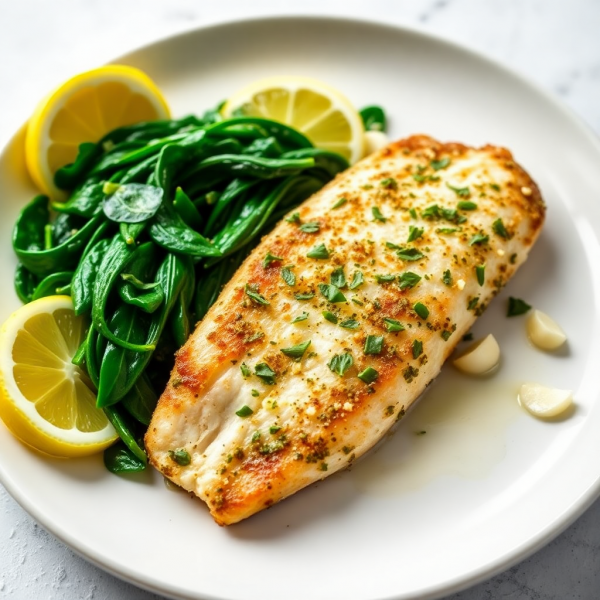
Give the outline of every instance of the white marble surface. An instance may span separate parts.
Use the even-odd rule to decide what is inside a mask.
[[[600,133],[600,4],[599,0],[379,0],[303,0],[302,4],[273,0],[230,0],[224,4],[195,0],[78,0],[0,0],[0,146],[25,121],[41,94],[66,77],[149,41],[198,25],[240,17],[279,14],[331,14],[364,17],[411,25],[467,45],[510,66],[557,96],[573,109],[596,133]],[[158,597],[120,581],[84,561],[36,524],[0,486],[0,599],[22,600],[37,599],[73,600],[96,599],[147,600]],[[596,502],[579,520],[553,542],[527,560],[488,581],[451,597],[455,600],[528,599],[535,600],[600,599],[600,502]]]

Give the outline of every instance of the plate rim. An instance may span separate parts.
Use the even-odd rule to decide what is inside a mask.
[[[392,34],[417,36],[428,42],[445,46],[450,50],[461,52],[470,58],[488,64],[530,91],[540,96],[557,110],[600,152],[600,137],[584,119],[558,97],[522,73],[508,66],[499,60],[469,46],[439,34],[431,32],[420,26],[406,23],[387,23],[372,17],[342,16],[331,13],[324,14],[306,13],[283,13],[259,16],[233,17],[209,21],[171,32],[138,46],[133,46],[117,56],[107,60],[104,64],[114,64],[127,59],[130,55],[146,51],[162,44],[172,42],[180,38],[194,37],[208,31],[270,22],[285,21],[326,22],[332,24],[363,26],[383,29]],[[556,538],[581,516],[600,496],[600,471],[597,479],[561,514],[525,542],[486,565],[454,578],[421,590],[418,597],[422,600],[433,600],[467,589],[491,578],[531,556]],[[119,579],[145,590],[179,600],[191,598],[185,591],[152,577],[141,577],[135,572],[88,547],[85,541],[66,532],[26,495],[22,494],[17,483],[12,480],[0,461],[0,482],[13,499],[38,523],[82,558]],[[0,146],[0,161],[4,159],[6,152],[18,136],[24,134],[26,122],[12,131]],[[397,600],[414,597],[400,594],[383,597],[377,600]],[[224,600],[223,598],[207,594],[201,594],[207,600]]]

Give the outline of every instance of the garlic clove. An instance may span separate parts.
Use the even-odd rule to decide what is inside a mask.
[[[500,349],[496,340],[492,334],[489,335],[473,344],[461,355],[453,361],[454,366],[464,373],[476,375],[481,375],[487,373],[499,364],[500,356]]]
[[[528,317],[526,325],[528,335],[533,344],[539,348],[545,350],[555,350],[565,343],[567,336],[559,325],[551,318],[546,314],[538,310],[534,310],[532,314]]]
[[[555,416],[561,413],[571,406],[573,399],[571,390],[567,390],[547,387],[536,383],[526,383],[521,386],[519,393],[519,402],[523,406],[532,414],[536,416],[546,418]]]
[[[365,132],[365,157],[383,148],[388,145],[390,141],[387,135],[383,132],[374,130],[370,130]]]

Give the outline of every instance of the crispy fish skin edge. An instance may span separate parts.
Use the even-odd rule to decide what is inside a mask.
[[[372,447],[404,413],[439,372],[444,362],[476,319],[474,310],[472,316],[464,320],[446,343],[437,345],[442,350],[422,368],[421,376],[415,378],[408,397],[392,401],[385,400],[396,388],[406,386],[401,369],[392,357],[379,357],[376,365],[379,375],[376,393],[363,392],[354,400],[358,410],[331,419],[323,429],[328,437],[323,444],[313,438],[306,451],[327,460],[327,472],[321,471],[322,459],[310,464],[297,458],[297,445],[290,445],[271,455],[247,455],[238,461],[239,477],[233,481],[227,473],[209,490],[190,489],[206,502],[215,521],[221,525],[232,524],[276,503],[304,487],[345,467]],[[166,458],[165,451],[155,434],[158,421],[180,413],[190,404],[202,402],[202,394],[210,388],[220,371],[227,368],[237,369],[248,350],[256,346],[256,341],[249,342],[247,332],[233,329],[233,313],[241,307],[252,317],[259,318],[261,307],[245,302],[243,284],[250,279],[259,281],[261,293],[267,296],[279,283],[279,269],[258,269],[265,254],[276,246],[277,255],[285,257],[283,264],[295,261],[298,244],[312,238],[290,236],[290,225],[282,222],[256,248],[225,287],[217,301],[196,331],[178,353],[170,381],[160,400],[145,440],[151,464],[178,485],[187,468]],[[505,284],[522,263],[538,236],[545,218],[545,206],[538,187],[528,174],[516,163],[508,149],[487,145],[477,150],[458,143],[441,143],[427,136],[416,135],[393,143],[340,175],[313,198],[353,178],[367,160],[377,165],[378,161],[416,156],[426,159],[448,156],[456,160],[473,149],[501,162],[512,177],[510,193],[502,198],[520,215],[521,227],[513,245],[519,243],[518,260],[502,271]],[[195,365],[194,351],[196,336],[203,336],[203,342],[215,348],[212,364]],[[482,290],[480,306],[485,307],[498,290]],[[311,198],[297,209],[303,215],[310,215]],[[443,314],[444,307],[440,305],[438,310]]]

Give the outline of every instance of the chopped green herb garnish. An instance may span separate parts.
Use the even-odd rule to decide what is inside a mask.
[[[506,229],[501,218],[499,218],[492,223],[492,228],[495,233],[501,237],[505,239],[510,239],[510,235]]]
[[[400,248],[396,253],[399,258],[405,261],[416,261],[424,258],[424,254],[415,248]]]
[[[476,307],[479,301],[479,297],[478,296],[470,299],[467,305],[467,309],[470,310],[474,310]]]
[[[476,274],[477,278],[477,280],[480,286],[483,286],[485,281],[485,266],[487,265],[483,264],[485,265],[479,265],[475,267]]]
[[[168,453],[171,459],[178,464],[182,466],[188,466],[191,462],[191,456],[184,448],[180,448],[175,450],[170,450]]]
[[[269,427],[269,433],[271,434],[275,434],[281,430],[281,427],[279,426],[274,425]]]
[[[240,369],[242,374],[244,378],[251,376],[251,372],[248,366],[244,363],[243,362],[240,366]]]
[[[419,369],[414,367],[410,364],[403,372],[403,376],[405,380],[407,383],[411,383],[415,377],[417,377],[419,373]]]
[[[524,314],[529,311],[532,307],[524,301],[520,299],[512,297],[509,297],[509,302],[508,306],[507,317],[518,316]]]
[[[439,206],[435,204],[428,207],[421,212],[422,218],[431,219],[437,219],[441,218]]]
[[[360,306],[364,306],[364,303],[356,298],[352,297],[351,300],[354,304],[356,304]]]
[[[416,339],[413,341],[412,348],[412,354],[414,359],[416,359],[422,354],[423,350],[423,345],[421,341]]]
[[[251,441],[252,443],[259,441],[261,437],[261,435],[260,431],[255,431],[252,436]]]
[[[492,189],[498,192],[499,192],[501,188],[500,187],[498,184],[492,183],[491,182],[490,186]]]
[[[448,183],[446,183],[446,186],[457,194],[458,196],[463,197],[467,197],[471,194],[468,187],[459,188],[461,187],[455,187],[451,185]]]
[[[364,354],[369,355],[377,355],[381,353],[383,345],[384,337],[382,336],[368,335],[366,338],[364,348]]]
[[[321,293],[329,302],[334,303],[338,303],[347,302],[347,299],[337,286],[330,284],[319,284],[319,289]]]
[[[266,268],[273,262],[282,261],[283,259],[284,258],[273,255],[269,251],[263,260],[263,267]]]
[[[360,323],[357,321],[353,319],[349,319],[342,321],[339,325],[340,327],[348,329],[357,329],[360,327]]]
[[[343,353],[345,354],[334,355],[330,361],[329,360],[328,366],[332,372],[337,373],[338,375],[342,376],[352,367],[353,363],[353,356],[349,353]]]
[[[402,290],[415,287],[419,282],[422,278],[418,274],[408,271],[403,273],[398,277],[400,289]]]
[[[457,205],[458,209],[467,211],[471,211],[475,210],[479,207],[478,206],[475,202],[469,201],[459,201]]]
[[[387,178],[383,180],[380,183],[381,186],[387,189],[397,189],[398,185],[396,180],[393,178]]]
[[[453,281],[452,275],[450,270],[445,270],[442,277],[442,280],[445,285],[450,286],[452,285]]]
[[[379,208],[377,206],[373,206],[372,209],[372,213],[375,221],[376,220],[384,223],[387,221],[387,217],[386,217],[381,213]]]
[[[518,254],[514,253],[510,256],[509,262],[510,260],[510,264],[515,264],[517,260],[517,255]]]
[[[307,320],[309,316],[309,313],[307,312],[302,312],[301,315],[298,316],[294,318],[291,322],[292,324],[295,323]]]
[[[345,275],[343,267],[336,267],[332,272],[330,278],[330,283],[340,289],[344,288],[347,284]]]
[[[409,228],[409,235],[407,240],[407,244],[418,239],[422,236],[424,232],[424,228],[421,228],[410,225]]]
[[[386,247],[390,249],[394,249],[395,250],[400,248],[401,247],[396,244],[388,241],[386,241],[385,244]]]
[[[300,223],[300,216],[298,212],[294,212],[294,213],[285,219],[287,222],[292,223]]]
[[[289,286],[294,286],[296,283],[296,277],[289,267],[286,266],[281,269],[281,277],[285,283]]]
[[[343,197],[336,201],[335,203],[332,207],[332,209],[337,209],[346,204],[348,200],[344,197]]]
[[[445,157],[439,160],[432,160],[430,163],[431,167],[436,171],[440,170],[447,167],[450,163],[450,159],[447,157]]]
[[[328,321],[334,324],[338,324],[338,317],[333,313],[329,311],[322,311],[322,316]]]
[[[460,224],[468,220],[462,215],[460,215],[456,209],[446,209],[435,204],[428,207],[422,211],[421,216],[427,219],[443,219],[453,223]]]
[[[397,332],[405,330],[404,326],[398,321],[394,319],[388,318],[383,319],[385,327],[388,332]]]
[[[255,366],[255,374],[259,377],[266,383],[269,385],[275,385],[275,377],[276,373],[271,369],[267,363],[260,363]]]
[[[291,347],[279,349],[283,354],[291,358],[296,360],[300,360],[308,348],[311,344],[311,340],[295,345]]]
[[[446,234],[452,234],[460,230],[457,228],[437,228],[436,231],[437,233]]]
[[[412,175],[412,176],[414,180],[420,183],[424,182],[426,180],[426,176],[423,175],[419,173],[415,174]]]
[[[364,276],[362,272],[358,270],[353,273],[353,278],[349,286],[351,290],[355,289],[361,286],[364,282]]]
[[[236,415],[243,418],[249,417],[254,412],[249,406],[245,405],[236,411]]]
[[[479,245],[487,243],[489,240],[489,236],[480,232],[474,235],[469,242],[469,246],[475,245]]]
[[[303,301],[313,299],[315,295],[316,294],[308,292],[310,293],[295,293],[294,296],[297,300]]]
[[[377,283],[381,283],[379,284],[392,282],[395,280],[396,276],[391,274],[386,274],[388,275],[377,275],[375,276]]]
[[[266,298],[259,293],[255,287],[250,285],[246,284],[245,288],[245,292],[247,296],[248,296],[255,302],[262,305],[269,305],[270,303]]]
[[[327,259],[331,256],[329,252],[324,244],[318,244],[313,247],[307,254],[307,258],[320,259]]]
[[[376,381],[379,375],[378,371],[371,367],[368,367],[358,374],[358,378],[359,378],[368,385]]]
[[[445,340],[443,341],[448,341],[452,334],[452,331],[444,330],[441,333],[441,337]]]
[[[417,219],[417,213],[415,209],[413,208],[409,209],[409,211],[410,216],[414,219]]]
[[[425,320],[428,318],[429,314],[429,310],[425,305],[420,302],[417,302],[413,307],[413,309],[417,314],[420,317]]]
[[[308,233],[315,233],[319,232],[320,228],[320,224],[317,222],[307,222],[302,224],[299,228],[301,232]]]

